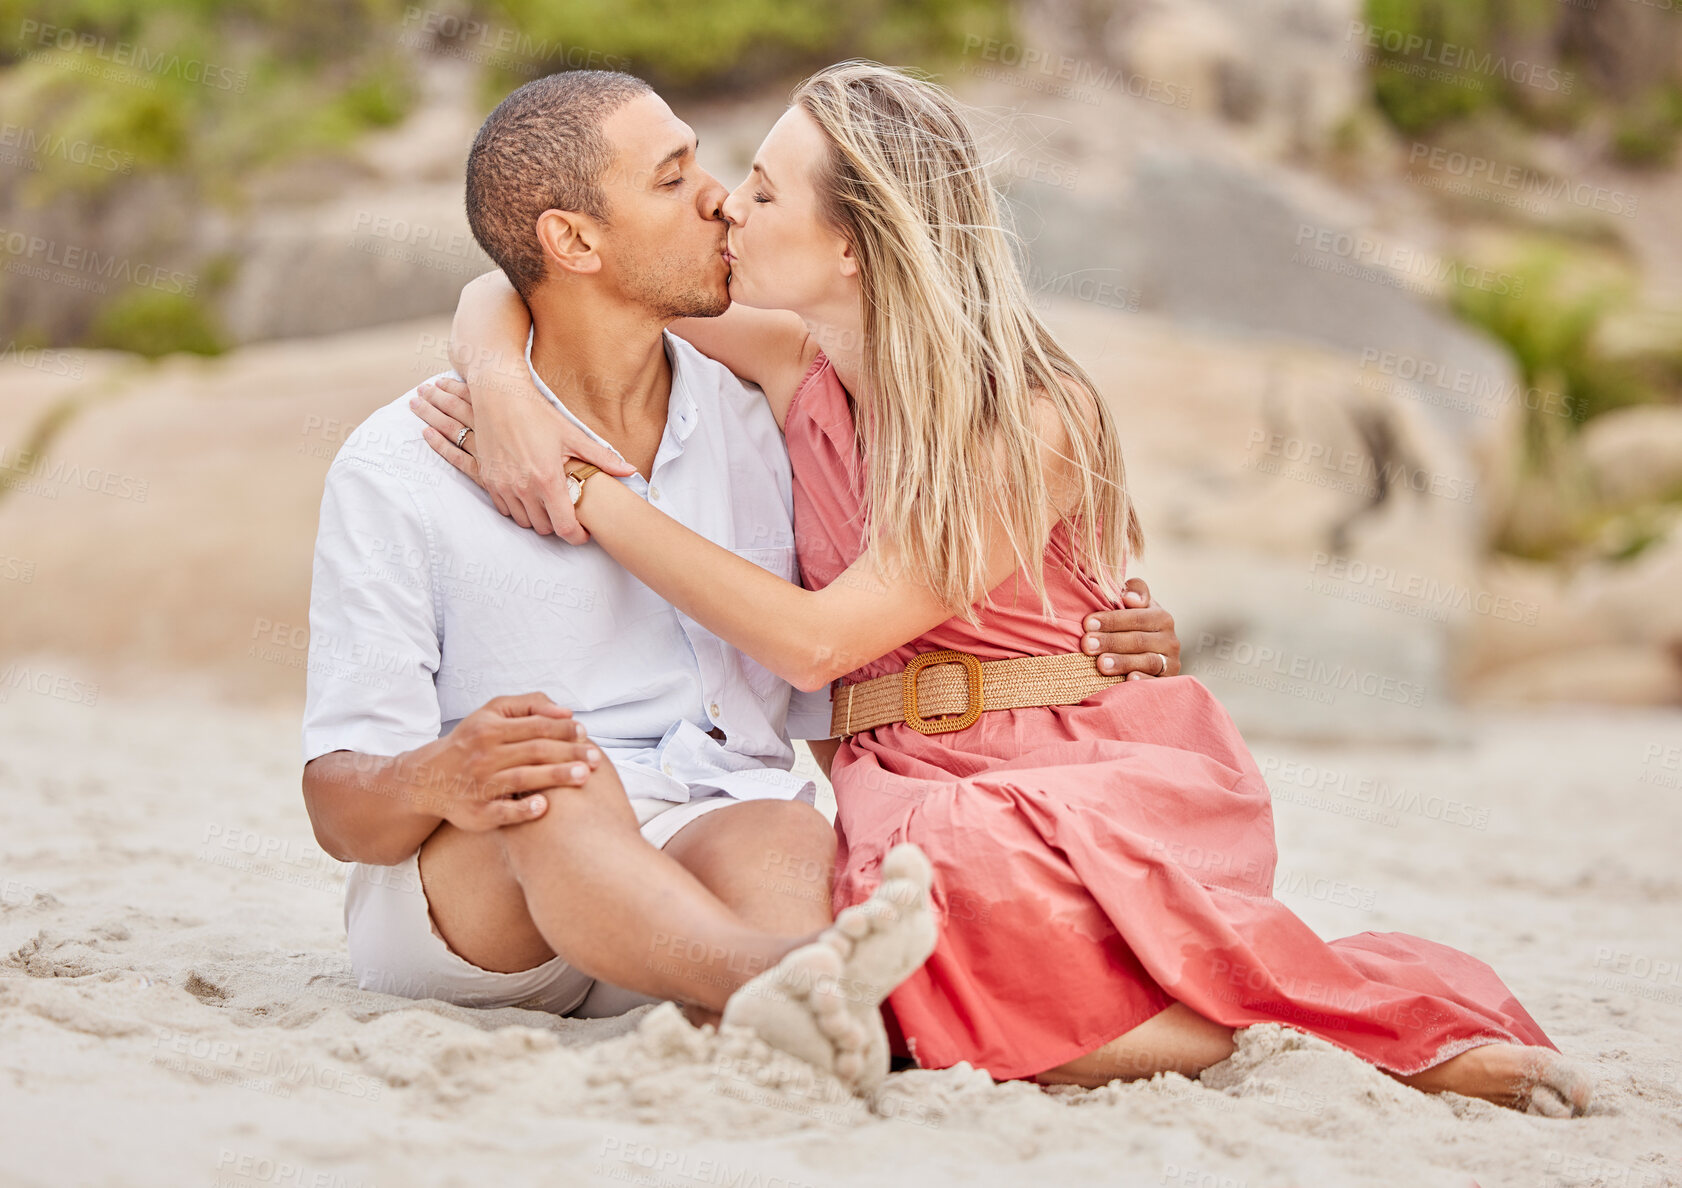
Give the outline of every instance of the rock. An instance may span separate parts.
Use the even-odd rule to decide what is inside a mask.
[[[1431,253],[1361,228],[1365,214],[1332,194],[1260,167],[1251,168],[1163,148],[1140,156],[1128,198],[1117,200],[1041,186],[1012,193],[1037,274],[1049,277],[1084,276],[1113,282],[1140,309],[1194,325],[1313,344],[1352,356],[1361,363],[1360,382],[1411,400],[1464,441],[1506,436],[1522,405],[1516,368],[1504,348],[1462,324],[1422,294],[1440,264]],[[1380,264],[1400,260],[1400,271]]]
[[[1105,29],[1104,43],[1110,57],[1137,75],[1175,88],[1175,94],[1186,96],[1182,106],[1250,127],[1267,148],[1288,153],[1322,149],[1342,122],[1361,105],[1367,90],[1363,66],[1343,51],[1350,21],[1360,15],[1356,0],[1179,0],[1173,3],[1148,1],[1117,7]]]
[[[1559,11],[1561,49],[1589,65],[1592,84],[1621,97],[1639,96],[1674,79],[1682,65],[1682,24],[1675,20],[1674,4],[1562,4]]]
[[[1046,314],[1063,343],[1085,364],[1121,423],[1129,479],[1147,529],[1147,554],[1134,568],[1178,619],[1186,669],[1210,685],[1246,731],[1295,737],[1444,738],[1457,733],[1446,707],[1452,697],[1454,641],[1475,615],[1475,562],[1482,536],[1475,472],[1450,472],[1439,459],[1455,457],[1454,440],[1414,403],[1359,386],[1357,361],[1320,349],[1207,335],[1144,315],[1121,316],[1087,305],[1059,301]]]
[[[375,409],[397,398],[418,380],[441,371],[448,320],[432,319],[309,341],[245,347],[213,360],[178,355],[154,365],[137,364],[130,382],[109,400],[94,402],[65,426],[41,460],[29,490],[10,490],[0,501],[0,552],[30,565],[25,590],[0,555],[0,657],[39,653],[94,660],[109,668],[151,672],[193,669],[209,674],[228,692],[254,698],[301,696],[314,536],[326,469],[347,433]],[[0,370],[0,389],[14,378]]]
[[[362,138],[353,151],[362,178],[309,201],[285,201],[295,166],[261,183],[265,204],[238,232],[239,273],[223,304],[231,335],[240,342],[327,334],[453,311],[465,281],[495,267],[473,239],[464,210],[464,173],[467,154],[482,118],[474,92],[476,73],[468,61],[428,58],[418,71],[423,94],[414,111],[398,126]]]
[[[1491,674],[1468,688],[1468,695],[1478,700],[1500,703],[1589,703],[1624,706],[1682,704],[1682,666],[1673,653],[1661,648],[1637,645],[1600,645],[1536,656]]]
[[[1477,584],[1486,613],[1478,616],[1465,637],[1460,666],[1465,677],[1475,683],[1523,663],[1551,656],[1581,654],[1585,649],[1611,647],[1620,642],[1615,626],[1594,616],[1583,598],[1569,588],[1559,570],[1551,565],[1508,557],[1495,557],[1480,566]]]
[[[1616,704],[1670,704],[1682,699],[1682,571],[1682,529],[1673,529],[1671,535],[1630,561],[1599,562],[1584,568],[1568,583],[1547,566],[1508,560],[1487,567],[1482,581],[1503,612],[1480,618],[1467,655],[1472,695],[1500,700],[1605,702]]]
[[[350,192],[329,202],[277,210],[243,233],[240,270],[222,309],[232,335],[241,342],[326,334],[452,311],[465,282],[494,267],[472,238],[463,207],[462,184],[456,181]]]
[[[1207,115],[1219,115],[1242,123],[1254,118],[1259,101],[1254,71],[1245,66],[1245,48],[1235,29],[1214,5],[1191,0],[1171,6],[1151,5],[1126,23],[1119,35],[1113,30],[1109,39],[1112,52],[1132,73],[1172,88],[1175,96],[1184,96],[1186,109]]]
[[[1621,505],[1676,497],[1682,493],[1682,406],[1651,405],[1618,409],[1592,419],[1584,425],[1581,436],[1582,453],[1603,499],[1610,504]]]
[[[1651,546],[1630,561],[1600,563],[1581,574],[1574,586],[1591,616],[1605,622],[1620,640],[1676,650],[1682,655],[1682,526],[1673,528],[1667,539]]]

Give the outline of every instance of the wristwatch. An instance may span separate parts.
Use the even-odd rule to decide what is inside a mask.
[[[567,475],[567,482],[569,497],[572,505],[575,509],[581,498],[585,481],[590,477],[600,471],[599,467],[592,464],[586,464],[575,471],[569,471]]]

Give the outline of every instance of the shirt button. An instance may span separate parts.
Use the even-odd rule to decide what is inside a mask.
[[[663,764],[662,769],[665,774],[672,775],[673,773],[673,765],[668,761]]]
[[[720,718],[720,707],[715,701],[709,705],[709,714],[715,719]]]
[[[651,499],[658,500],[660,497],[660,492],[658,486],[650,486],[650,493]]]

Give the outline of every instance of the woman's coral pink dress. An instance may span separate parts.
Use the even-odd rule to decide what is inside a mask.
[[[1103,1046],[1177,1000],[1224,1026],[1282,1023],[1313,1033],[1389,1071],[1412,1074],[1482,1043],[1554,1045],[1487,964],[1449,947],[1403,934],[1368,932],[1326,943],[1273,896],[1275,845],[1269,790],[1233,723],[1200,681],[1186,676],[1116,684],[1076,705],[989,711],[964,730],[926,736],[900,723],[855,736],[841,745],[832,768],[840,839],[834,905],[838,910],[868,897],[884,854],[898,842],[916,842],[932,860],[942,932],[935,954],[889,1001],[909,1053],[926,1069],[967,1061],[1003,1080],[1036,1074]],[[794,478],[795,530],[806,585],[821,589],[860,553],[861,471],[849,398],[821,353],[802,383],[785,422]],[[1026,573],[996,591],[977,628],[955,618],[844,678],[849,683],[898,670],[919,651],[952,648],[989,660],[1078,650],[1082,621],[1104,598],[1072,565],[1068,535],[1060,526],[1048,545],[1044,567],[1058,623],[1045,623]]]

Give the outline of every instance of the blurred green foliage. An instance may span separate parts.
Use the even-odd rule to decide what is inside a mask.
[[[1622,71],[1642,37],[1669,36],[1672,47],[1680,43],[1666,26],[1655,32],[1621,14],[1546,0],[1365,0],[1366,49],[1376,107],[1393,126],[1412,137],[1453,145],[1458,137],[1500,146],[1477,150],[1499,159],[1524,161],[1534,130],[1561,131],[1583,126],[1587,137],[1609,131],[1608,154],[1625,164],[1661,167],[1674,161],[1682,131],[1682,65],[1657,52],[1643,56],[1640,74]],[[1571,416],[1531,410],[1524,425],[1524,463],[1533,477],[1556,496],[1570,492],[1568,502],[1593,506],[1573,474],[1576,431],[1584,421],[1625,405],[1682,398],[1682,363],[1651,348],[1615,355],[1605,348],[1607,319],[1632,313],[1639,299],[1633,276],[1606,272],[1594,245],[1620,243],[1627,229],[1607,220],[1588,227],[1561,222],[1540,237],[1516,270],[1528,282],[1518,293],[1460,289],[1451,296],[1453,312],[1503,342],[1513,353],[1527,386],[1566,397]],[[1502,546],[1527,555],[1566,547],[1567,537],[1537,537],[1521,531]]]
[[[142,221],[179,214],[183,230],[196,202],[242,202],[248,180],[262,168],[304,155],[342,151],[368,130],[398,124],[417,98],[416,59],[431,50],[476,63],[492,104],[513,86],[545,73],[576,67],[627,68],[675,95],[721,94],[793,77],[848,55],[936,64],[987,38],[1008,36],[1011,0],[811,0],[736,0],[712,5],[682,0],[0,0],[0,104],[6,123],[27,131],[34,159],[8,192],[13,202],[27,208],[76,203],[79,223],[98,228],[111,210],[126,209]],[[176,349],[206,353],[222,349],[226,338],[211,312],[219,285],[210,285],[195,298],[144,292],[112,293],[93,313],[84,342],[156,356]],[[147,189],[148,178],[167,178],[168,187]]]
[[[1492,109],[1502,109],[1538,126],[1562,127],[1577,124],[1593,103],[1580,72],[1561,62],[1553,43],[1563,7],[1557,0],[1366,0],[1365,19],[1370,34],[1379,37],[1372,69],[1374,95],[1379,107],[1401,131],[1421,134],[1449,122]]]
[[[1409,55],[1378,49],[1371,70],[1375,97],[1381,110],[1403,131],[1417,133],[1453,119],[1465,117],[1489,105],[1493,96],[1474,79],[1455,82],[1426,78]],[[1490,33],[1485,0],[1465,0],[1423,4],[1415,0],[1367,0],[1365,17],[1367,25],[1381,40],[1392,31],[1404,37],[1410,35],[1459,44],[1486,42]]]
[[[1506,344],[1516,359],[1527,386],[1564,395],[1573,421],[1578,423],[1619,407],[1648,402],[1656,396],[1631,360],[1610,357],[1601,346],[1600,329],[1606,316],[1632,299],[1627,282],[1601,280],[1586,284],[1582,278],[1586,270],[1562,244],[1540,243],[1512,270],[1526,281],[1519,290],[1462,286],[1453,291],[1453,311]],[[1532,410],[1540,424],[1562,421],[1554,412]]]
[[[1682,84],[1673,83],[1651,90],[1639,100],[1619,113],[1613,136],[1613,149],[1619,159],[1629,164],[1647,166],[1667,166],[1676,160],[1678,143],[1682,135]]]
[[[122,184],[123,178],[160,170],[189,174],[216,190],[215,182],[298,152],[341,148],[366,129],[399,121],[412,100],[413,83],[383,28],[397,24],[401,0],[315,0],[297,5],[278,0],[0,0],[0,66],[10,65],[3,92],[10,122],[75,143],[112,146],[130,155],[126,171],[101,171],[47,154],[25,197],[39,204],[66,192],[93,193]]]
[[[397,0],[0,0],[0,102],[7,123],[25,131],[35,148],[33,167],[19,178],[12,200],[27,208],[77,203],[86,226],[99,228],[107,212],[141,203],[147,218],[160,202],[189,207],[168,212],[191,218],[192,201],[238,199],[244,181],[257,169],[304,153],[340,151],[367,130],[398,123],[412,103],[416,86],[394,36],[404,8]],[[175,350],[214,353],[225,343],[202,293],[197,299],[142,290],[114,293],[95,311],[85,342],[157,356]],[[148,191],[146,181],[163,175],[172,183],[167,191]]]
[[[149,289],[137,289],[118,297],[102,307],[86,337],[86,346],[131,351],[150,358],[178,351],[214,356],[226,349],[227,343],[215,315],[201,298],[184,294],[167,293]]]
[[[765,83],[788,81],[823,64],[858,55],[895,63],[912,60],[928,65],[959,56],[967,39],[1007,36],[1012,6],[1008,0],[804,0],[734,0],[730,3],[698,4],[688,0],[489,0],[474,7],[475,17],[495,32],[478,36],[488,49],[506,28],[519,31],[543,73],[576,66],[627,69],[671,95],[721,94]],[[535,75],[503,66],[491,81],[498,93]]]
[[[1607,506],[1584,470],[1576,432],[1583,422],[1618,408],[1657,401],[1682,394],[1682,354],[1613,354],[1605,347],[1606,320],[1629,310],[1634,298],[1632,281],[1556,241],[1538,241],[1512,270],[1527,281],[1519,292],[1459,288],[1451,298],[1455,313],[1503,342],[1515,357],[1526,389],[1564,398],[1562,408],[1548,398],[1524,405],[1519,499],[1550,506],[1550,515],[1535,516],[1531,507],[1500,528],[1496,544],[1502,551],[1539,560],[1562,560],[1597,554],[1613,558],[1630,558],[1661,535],[1662,515],[1653,507]]]

